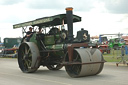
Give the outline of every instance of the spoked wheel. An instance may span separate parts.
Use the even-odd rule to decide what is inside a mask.
[[[34,54],[33,52],[32,54],[33,50],[30,46],[32,46],[32,43],[28,44],[30,43],[22,43],[19,48],[18,55],[18,63],[21,70],[26,73],[35,72],[38,68],[33,66],[34,62],[35,61],[37,60],[33,60],[33,57],[36,55],[37,56],[38,56],[36,50]],[[35,47],[35,49],[36,49],[36,48]],[[36,64],[36,63],[35,62],[35,64]],[[35,54],[35,53],[36,53],[36,54]]]
[[[80,75],[82,65],[80,64],[75,64],[71,65],[66,65],[65,68],[67,72],[69,75],[69,76],[74,77],[78,77],[79,73]],[[78,52],[74,50],[73,54],[74,52],[73,57],[73,62],[78,62],[82,63],[80,56]],[[65,60],[67,63],[69,60],[69,58],[67,54]]]
[[[50,70],[58,70],[62,68],[64,66],[60,64],[56,64],[58,65],[47,65],[47,68]]]

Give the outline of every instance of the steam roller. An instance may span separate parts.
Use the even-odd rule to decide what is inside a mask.
[[[68,7],[67,9],[66,7],[66,14],[60,14],[52,16],[40,18],[30,21],[13,25],[14,30],[15,29],[18,28],[22,28],[23,33],[27,33],[26,31],[27,27],[32,26],[33,28],[33,32],[31,32],[32,36],[28,38],[28,36],[24,36],[21,44],[18,51],[18,61],[19,67],[23,73],[29,73],[36,72],[39,67],[42,66],[46,67],[50,70],[59,70],[64,66],[67,73],[70,77],[77,77],[90,76],[99,74],[102,70],[103,69],[105,60],[103,58],[102,54],[98,48],[97,44],[93,43],[90,43],[90,35],[88,31],[89,30],[84,30],[84,28],[80,28],[79,31],[77,31],[76,37],[74,37],[73,30],[73,23],[82,21],[81,20],[81,17],[73,14],[72,12],[73,8],[72,7]],[[39,27],[39,30],[44,30],[43,33],[36,32],[36,28],[37,30]],[[65,29],[65,24],[67,24],[67,29]]]

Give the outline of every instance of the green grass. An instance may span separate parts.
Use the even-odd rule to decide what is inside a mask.
[[[104,57],[104,59],[108,62],[118,62],[122,59],[121,58],[117,59],[118,58],[108,57]]]
[[[111,50],[111,53],[110,54],[104,53],[103,55],[104,59],[108,62],[119,62],[121,59],[121,50]],[[125,60],[128,59],[128,55],[125,55],[124,58]]]

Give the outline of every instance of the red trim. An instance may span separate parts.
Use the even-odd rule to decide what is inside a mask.
[[[12,48],[8,49],[3,49],[7,51],[8,50],[9,51],[14,50],[18,50],[18,48]]]

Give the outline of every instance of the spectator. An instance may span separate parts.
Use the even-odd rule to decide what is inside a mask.
[[[126,47],[122,46],[121,51],[121,55],[124,56],[125,52],[125,48]]]

